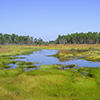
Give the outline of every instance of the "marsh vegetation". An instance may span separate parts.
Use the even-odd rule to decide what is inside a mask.
[[[51,63],[49,62],[54,60],[48,60],[49,58],[50,57],[55,59],[59,59],[60,62],[71,61],[69,60],[75,59],[79,59],[89,61],[90,63],[94,63],[98,65],[100,61],[100,46],[98,45],[88,45],[84,44],[86,45],[48,45],[50,46],[43,45],[39,46],[27,45],[6,45],[0,46],[0,99],[3,100],[99,100],[100,98],[100,70],[100,66],[96,67],[96,65],[92,66],[85,66],[86,65],[84,62],[84,66],[78,67],[76,63],[74,64],[67,64],[69,65],[59,63],[57,64],[54,59],[55,63]],[[26,58],[30,55],[35,53],[44,52],[40,50],[42,49],[46,49],[47,50],[45,54],[49,63],[50,64],[45,64],[39,65],[39,63],[34,60],[33,55],[31,59],[31,61],[26,61]],[[17,67],[11,68],[13,66],[7,66],[10,64],[14,65],[17,64]],[[57,50],[56,54],[51,52],[51,50]],[[48,54],[48,50],[50,50],[50,54]],[[29,70],[25,70],[25,68],[31,69]],[[42,55],[41,60],[42,60],[44,55]],[[35,58],[36,60],[36,55]]]

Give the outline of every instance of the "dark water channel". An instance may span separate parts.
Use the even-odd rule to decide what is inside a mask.
[[[67,65],[76,64],[79,66],[77,67],[100,67],[100,62],[94,62],[81,59],[75,59],[67,61],[61,61],[57,58],[56,57],[52,57],[49,55],[53,55],[59,52],[57,51],[59,50],[39,50],[41,51],[36,51],[31,54],[27,55],[20,55],[16,57],[22,57],[24,58],[14,59],[17,61],[34,62],[39,62],[35,64],[33,64],[38,66],[42,65],[46,65],[59,64]],[[13,67],[11,68],[15,68],[18,66],[15,64],[12,64],[8,65]]]

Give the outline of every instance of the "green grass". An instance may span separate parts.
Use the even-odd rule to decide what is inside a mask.
[[[9,57],[9,55],[13,55],[24,54],[29,53],[38,49],[39,49],[44,48],[52,49],[54,48],[59,49],[60,46],[56,48],[55,46],[47,47],[43,46],[38,47],[32,46],[13,46],[9,45],[11,46],[0,46],[1,47],[0,49],[2,49],[0,53],[0,100],[100,100],[100,68],[73,68],[71,67],[76,67],[76,65],[71,65],[67,66],[59,65],[53,64],[55,65],[46,65],[40,66],[40,70],[26,71],[22,68],[31,68],[33,63],[29,62],[17,62],[13,60],[15,58],[13,57]],[[99,48],[98,50],[93,48],[85,48],[83,47],[75,51],[72,50],[74,49],[71,49],[72,51],[63,51],[59,57],[63,58],[64,60],[67,56],[69,57],[76,56],[78,57],[82,55],[89,55],[88,58],[89,60],[93,60],[92,58],[92,57],[96,58],[94,60],[95,62],[98,57],[99,60]],[[10,63],[17,64],[20,66],[15,69],[7,69],[7,65],[5,65]],[[64,70],[60,70],[61,67],[68,67],[68,69]],[[67,49],[69,48],[64,46],[61,47]],[[70,48],[72,48],[73,47],[68,47]],[[33,49],[36,48],[38,48],[37,49]]]
[[[9,64],[16,64],[21,65],[19,64],[26,65],[31,65],[34,63],[28,62],[22,62],[14,61],[14,59],[21,58],[23,57],[14,57],[14,56],[22,54],[22,55],[25,54],[29,54],[37,50],[38,49],[34,49],[33,46],[29,46],[21,45],[23,46],[17,45],[3,45],[5,46],[0,46],[1,47],[0,50],[0,66],[1,70],[3,68],[8,68],[12,66],[6,66]]]
[[[6,70],[5,72],[1,70],[0,71],[1,75],[0,73],[0,94],[1,100],[99,100],[100,96],[100,89],[98,81],[98,76],[100,76],[100,68],[84,68],[80,70],[78,69],[59,70],[56,69],[47,71],[45,70],[26,71],[26,72],[20,69],[12,70]],[[94,72],[94,77],[87,76],[81,75],[82,70],[83,71],[87,71],[91,70],[90,73]],[[95,69],[96,73],[94,71]]]
[[[79,49],[69,49],[71,50],[67,49],[61,50],[55,55],[52,56],[59,58],[60,61],[64,61],[74,59],[84,59],[90,61],[96,62],[100,62],[100,49],[99,48],[95,49],[97,48],[89,48],[85,49],[81,48],[83,49],[79,48],[81,49],[77,48]]]

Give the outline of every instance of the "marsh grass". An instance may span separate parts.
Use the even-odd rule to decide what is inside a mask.
[[[37,68],[37,66],[33,65],[20,65],[17,67],[22,68]]]
[[[74,49],[66,50],[68,49],[60,50],[59,51],[56,55],[52,55],[55,57],[59,58],[60,61],[64,61],[74,59],[84,59],[90,61],[96,62],[100,62],[100,49],[93,48],[90,48],[86,49]]]
[[[60,65],[60,69],[64,69],[63,70],[67,68],[73,68],[77,67],[77,64],[72,64],[70,65]]]
[[[12,57],[9,61],[9,58],[6,58],[10,55],[15,55],[28,53],[34,51],[34,48],[43,49],[63,49],[72,50],[70,51],[66,51],[66,50],[62,52],[61,56],[66,58],[68,54],[73,57],[74,55],[79,56],[86,55],[86,57],[85,59],[90,59],[95,61],[98,59],[99,59],[100,54],[99,51],[100,45],[60,45],[40,46],[17,46],[19,45],[14,46],[10,45],[11,46],[0,46],[0,68],[4,68],[3,69],[0,69],[0,100],[99,100],[100,98],[100,68],[87,68],[70,68],[63,70],[59,70],[61,67],[61,65],[46,65],[40,66],[40,70],[29,71],[25,71],[23,68],[19,67],[15,68],[17,69],[12,69],[8,70],[8,69],[3,67],[5,66],[5,64],[10,62],[11,61],[13,63],[20,63],[18,62],[13,62],[13,61]],[[31,66],[31,64],[29,61],[27,65],[26,62],[25,62],[21,64],[21,66],[25,65],[27,66],[28,65]],[[75,54],[73,53],[71,53],[74,52],[75,50]],[[96,48],[95,50],[93,49]],[[78,49],[78,52],[76,52],[77,51]]]
[[[82,71],[86,71],[91,70],[90,72],[91,72],[95,69],[96,73],[94,72],[96,77],[90,78],[92,77],[81,75],[80,76],[80,71],[78,71],[78,69],[59,70],[55,69],[50,71],[42,70],[38,70],[22,72],[22,70],[20,74],[19,73],[18,69],[14,70],[10,70],[5,72],[4,71],[0,72],[1,73],[0,76],[1,80],[0,81],[0,90],[1,88],[0,95],[2,100],[4,99],[9,100],[13,99],[14,100],[50,100],[74,100],[72,99],[79,100],[99,100],[100,96],[99,94],[100,94],[99,84],[97,78],[99,74],[100,76],[100,68],[96,69],[97,68],[92,69],[88,68],[84,68],[80,70]]]

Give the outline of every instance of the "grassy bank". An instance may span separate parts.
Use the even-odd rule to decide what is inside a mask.
[[[15,68],[17,69],[12,69],[8,70],[6,65],[4,64],[8,63],[12,63],[10,62],[17,63],[12,61],[14,60],[9,61],[9,59],[13,59],[15,57],[9,57],[9,55],[16,55],[23,54],[27,54],[39,49],[60,49],[60,51],[58,55],[61,60],[63,59],[67,60],[67,56],[79,57],[85,55],[83,56],[88,57],[89,61],[91,57],[92,58],[93,54],[96,59],[94,61],[97,61],[97,55],[99,60],[99,50],[100,46],[98,45],[63,45],[39,46],[28,46],[21,45],[23,46],[15,45],[9,45],[7,46],[0,46],[0,92],[0,100],[99,100],[100,98],[100,68],[74,68],[76,69],[71,68],[72,66],[68,69],[64,70],[60,70],[61,65],[48,65],[40,66],[40,70],[28,71],[23,70],[23,68],[21,67]],[[26,65],[30,65],[32,64],[28,62],[27,64],[26,62],[23,64],[24,63],[20,63],[20,66],[26,64],[25,67]],[[69,50],[71,49],[72,51]],[[89,53],[90,51],[90,55]]]
[[[0,48],[0,69],[4,68],[8,68],[9,66],[6,65],[12,63],[12,64],[19,63],[13,60],[14,59],[18,57],[12,57],[18,55],[29,54],[37,50],[38,49],[34,49],[33,46],[31,46],[25,45],[27,46],[23,45],[1,45]]]
[[[83,46],[85,47],[81,46],[83,47],[80,47],[80,44],[77,48],[77,45],[76,48],[69,48],[68,47],[65,49],[59,49],[59,51],[56,55],[52,55],[60,59],[61,61],[75,59],[84,59],[90,61],[96,62],[100,62],[100,47],[99,47],[95,45],[93,46],[94,45],[89,45],[89,47]],[[72,46],[74,47],[74,45]]]
[[[30,71],[26,72],[19,68],[18,69],[6,70],[0,70],[0,99],[3,100],[99,100],[100,98],[100,78],[99,80],[100,72],[100,68],[91,68],[75,69],[61,70],[53,69],[48,71],[44,70],[40,70]]]

